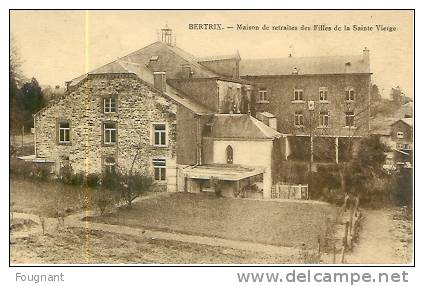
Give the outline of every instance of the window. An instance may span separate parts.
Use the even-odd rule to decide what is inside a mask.
[[[322,127],[328,127],[329,125],[329,112],[327,111],[320,111],[319,116],[319,126]]]
[[[346,127],[354,127],[354,122],[355,116],[353,111],[348,111],[345,113],[346,123]]]
[[[304,99],[303,94],[303,90],[301,89],[294,89],[294,101],[303,101]]]
[[[110,98],[105,98],[103,99],[104,113],[112,113],[116,112],[116,98],[112,97],[108,97]]]
[[[233,149],[229,144],[226,149],[226,154],[227,164],[233,164]]]
[[[324,87],[320,87],[319,90],[319,100],[322,101],[328,101],[328,88]]]
[[[404,133],[402,132],[397,132],[397,138],[399,139],[403,139],[404,137]]]
[[[165,146],[167,145],[166,138],[166,124],[162,123],[157,123],[159,124],[153,124],[153,145],[156,146]]]
[[[103,124],[104,135],[103,133],[104,144],[108,145],[112,145],[116,143],[117,141],[117,132],[116,123],[112,122],[107,122]]]
[[[61,121],[63,122],[59,122],[58,126],[59,130],[58,142],[61,143],[70,143],[70,123],[67,121]]]
[[[354,101],[355,99],[355,93],[354,89],[349,87],[350,88],[346,88],[345,93],[345,101]]]
[[[258,92],[258,102],[268,102],[267,90],[265,89],[260,89]]]
[[[106,174],[115,174],[116,172],[116,163],[115,158],[111,157],[106,157],[104,160],[104,169]]]
[[[302,111],[296,111],[294,115],[294,124],[296,127],[300,127],[304,125],[304,122],[303,115]]]
[[[158,181],[165,181],[166,179],[166,160],[164,159],[153,159],[154,177],[155,180]]]

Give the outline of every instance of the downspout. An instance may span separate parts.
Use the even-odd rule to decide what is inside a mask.
[[[202,145],[202,141],[200,129],[200,116],[197,115],[197,135],[196,133],[197,139],[197,163],[198,165],[202,165],[202,150],[201,152]]]

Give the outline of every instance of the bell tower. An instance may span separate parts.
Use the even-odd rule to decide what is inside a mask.
[[[162,42],[168,44],[166,45],[172,46],[172,29],[169,28],[167,24],[166,24],[164,28],[161,29],[161,40]]]

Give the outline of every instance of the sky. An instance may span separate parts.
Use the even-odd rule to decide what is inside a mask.
[[[364,47],[369,48],[373,83],[377,84],[384,97],[388,97],[393,86],[400,86],[407,96],[413,97],[413,14],[409,11],[225,11],[56,11],[21,11],[11,11],[11,34],[17,46],[19,55],[22,61],[22,71],[27,78],[35,77],[41,85],[63,86],[65,82],[158,40],[158,33],[166,24],[173,29],[177,46],[196,56],[231,54],[239,51],[241,58],[263,58],[286,57],[290,54],[300,57],[362,54]],[[251,30],[245,31],[224,28],[239,24],[264,26],[287,25],[299,27],[303,26],[323,25],[332,28],[336,25],[343,27],[363,26],[365,30],[371,25],[372,31],[293,31]],[[221,24],[225,30],[189,30],[189,24],[205,24],[203,23]],[[395,28],[393,32],[376,30],[376,24]]]

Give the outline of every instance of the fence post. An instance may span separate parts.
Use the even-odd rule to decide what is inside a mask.
[[[319,235],[318,236],[318,256],[320,256],[321,250],[321,239]]]
[[[345,248],[345,247],[344,245],[341,252],[340,263],[343,264],[344,264]]]
[[[345,223],[345,232],[343,240],[343,247],[349,246],[350,245],[349,240],[349,235],[350,225],[349,221]]]
[[[336,262],[336,242],[334,239],[333,244],[333,264],[337,263]]]

